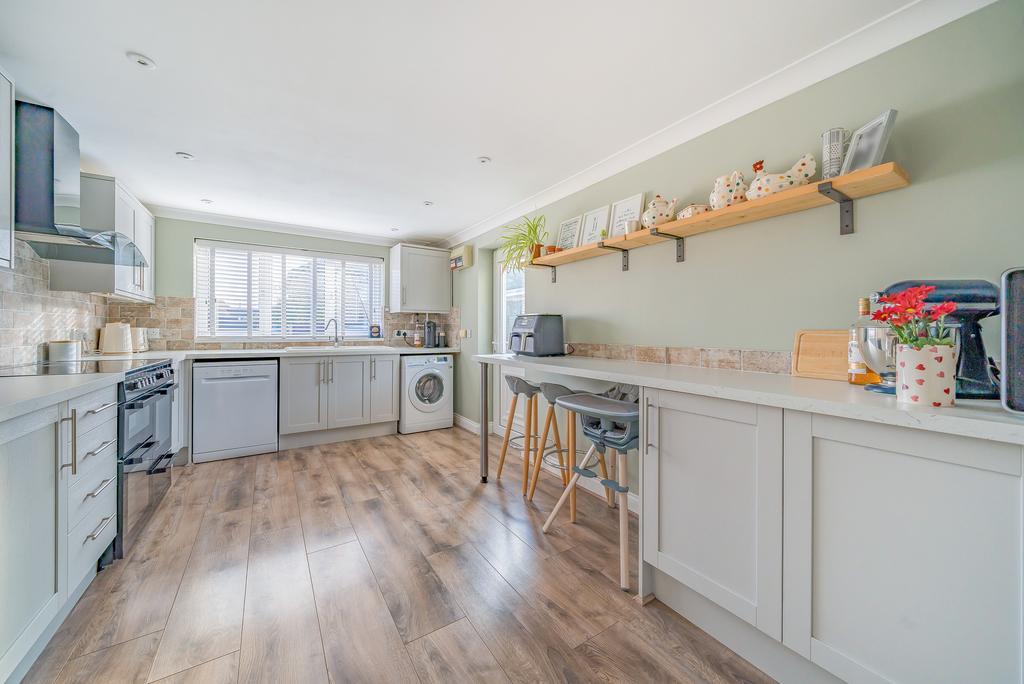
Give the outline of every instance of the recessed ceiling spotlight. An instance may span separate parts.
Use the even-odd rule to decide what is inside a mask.
[[[399,228],[393,227],[389,229],[391,230],[389,231],[394,232],[398,232],[399,230]]]
[[[433,205],[434,203],[433,201],[427,200],[425,201],[423,201],[423,205],[429,207]]]
[[[478,163],[482,165],[490,163],[492,160],[490,157],[486,156],[481,156],[477,158]]]
[[[186,152],[180,151],[175,153],[175,156],[183,160],[189,161],[195,159],[195,156],[193,154]]]
[[[157,67],[155,61],[146,56],[136,52],[127,52],[125,57],[140,68],[148,70],[153,70]]]
[[[211,199],[203,198],[204,199],[200,199],[200,202],[205,205],[209,205],[215,202]]]

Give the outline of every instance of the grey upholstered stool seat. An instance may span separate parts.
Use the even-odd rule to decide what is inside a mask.
[[[533,397],[541,391],[541,386],[531,384],[522,377],[511,375],[505,375],[505,380],[511,392],[515,395],[523,395],[528,399]]]
[[[548,404],[543,428],[540,439],[539,448],[534,464],[528,496],[528,500],[533,500],[542,465],[549,453],[557,456],[557,464],[562,480],[563,487],[569,482],[569,469],[567,465],[559,431],[557,419],[555,415],[555,403],[558,397],[579,393],[563,385],[555,383],[543,382],[540,386],[541,392]],[[549,431],[553,431],[554,441],[554,446],[550,451],[547,447],[547,439]],[[549,464],[555,466],[554,462],[549,460]]]
[[[525,414],[525,428],[521,448],[523,463],[523,473],[522,494],[526,496],[530,474],[530,462],[531,452],[537,448],[537,419],[538,396],[541,390],[540,386],[530,383],[520,376],[506,374],[505,380],[512,394],[512,400],[507,418],[505,431],[497,469],[496,479],[500,479],[502,472],[508,448],[513,440],[512,431],[519,395],[525,396],[527,402]],[[512,442],[513,449],[521,446]],[[538,451],[538,461],[540,456]]]
[[[570,416],[580,415],[583,434],[594,443],[580,466],[572,466],[573,475],[543,527],[545,533],[566,501],[575,499],[574,490],[581,477],[593,478],[597,475],[589,469],[591,454],[597,452],[603,475],[601,482],[610,497],[613,491],[618,497],[619,512],[620,572],[620,588],[628,591],[628,472],[626,458],[627,451],[635,449],[639,444],[640,411],[638,402],[629,400],[636,395],[627,387],[616,387],[609,391],[612,397],[583,393],[558,396],[555,404],[566,409]],[[617,479],[608,478],[602,454],[606,448],[613,450],[617,458],[615,474]],[[570,519],[575,522],[574,507],[571,502]],[[575,439],[571,439],[570,453],[574,450]],[[627,401],[616,397],[628,397]]]

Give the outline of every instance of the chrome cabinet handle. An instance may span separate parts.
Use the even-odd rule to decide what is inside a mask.
[[[95,490],[86,494],[84,499],[93,498],[97,497],[104,490],[114,481],[116,480],[116,475],[103,481],[101,485]]]
[[[117,402],[115,401],[103,405],[97,408],[88,410],[85,414],[86,416],[98,414],[109,409],[117,406]]]
[[[326,384],[326,372],[325,363],[322,359],[318,364],[320,372],[320,384]]]
[[[110,522],[110,521],[114,519],[115,515],[111,515],[102,519],[101,524],[93,532],[86,536],[86,538],[84,541],[96,540]]]
[[[401,302],[403,305],[406,304],[406,286],[402,284],[401,291]]]
[[[333,360],[327,362],[328,365],[330,370],[329,378],[329,382],[333,384],[334,380],[334,364]]]
[[[375,380],[376,378],[376,358],[372,356],[371,361],[371,380]]]
[[[101,444],[100,446],[93,450],[85,453],[83,456],[83,460],[89,457],[94,456],[105,450],[117,442],[116,438],[107,441]]]
[[[70,421],[71,425],[71,445],[72,459],[70,464],[62,464],[59,469],[71,468],[72,475],[77,475],[77,409],[72,409],[70,418],[63,418],[60,422]]]

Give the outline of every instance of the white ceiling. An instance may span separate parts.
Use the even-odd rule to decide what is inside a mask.
[[[438,240],[525,209],[549,196],[537,195],[644,139],[875,23],[904,5],[944,6],[947,14],[965,14],[981,1],[824,0],[726,3],[665,0],[618,2],[520,0],[516,2],[276,0],[47,0],[0,0],[0,66],[15,78],[18,94],[58,108],[80,133],[83,169],[118,176],[147,204],[385,238]],[[124,57],[133,50],[155,59],[157,70],[140,70]],[[179,161],[176,150],[195,154],[194,162]],[[482,167],[476,157],[490,155],[494,162]]]

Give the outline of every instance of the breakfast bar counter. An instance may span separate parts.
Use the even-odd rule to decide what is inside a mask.
[[[486,416],[489,397],[488,367],[495,365],[524,368],[528,371],[619,383],[633,384],[645,388],[666,390],[793,410],[1008,443],[1024,445],[1024,418],[1007,413],[995,401],[961,401],[953,408],[906,408],[896,403],[895,397],[878,394],[842,382],[803,378],[787,375],[573,356],[533,357],[510,354],[486,354],[472,356],[481,366],[481,416]],[[487,480],[486,440],[481,440],[481,478]]]

